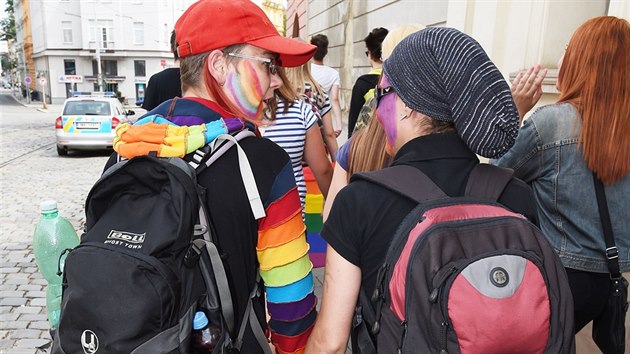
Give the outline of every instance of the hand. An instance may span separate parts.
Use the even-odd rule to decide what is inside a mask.
[[[527,71],[520,71],[512,83],[512,94],[519,113],[519,126],[522,121],[526,113],[533,108],[542,96],[542,82],[547,73],[547,69],[541,70],[541,65],[539,64],[529,68]]]
[[[340,135],[342,131],[341,129],[336,129],[335,128],[334,133],[336,137],[340,136]]]

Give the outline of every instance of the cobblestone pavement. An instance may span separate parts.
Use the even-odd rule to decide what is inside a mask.
[[[58,201],[61,214],[70,220],[75,229],[80,229],[84,221],[83,203],[90,187],[97,179],[109,153],[107,151],[70,154],[67,158],[57,156],[54,141],[54,121],[62,107],[58,105],[48,105],[48,109],[42,109],[41,103],[26,106],[17,102],[5,91],[0,91],[1,112],[0,125],[0,187],[2,194],[0,201],[0,354],[26,354],[43,353],[50,343],[49,328],[45,311],[46,282],[37,270],[31,247],[34,228],[39,218],[39,203],[45,199],[54,199]]]

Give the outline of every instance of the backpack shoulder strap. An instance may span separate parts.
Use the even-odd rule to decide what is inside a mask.
[[[363,179],[382,186],[409,198],[419,203],[437,199],[446,198],[447,196],[431,179],[418,169],[414,167],[405,165],[397,165],[380,170],[356,174],[350,180]]]
[[[239,167],[252,212],[256,220],[260,219],[266,216],[264,208],[247,155],[237,142],[245,138],[255,136],[253,132],[247,129],[245,129],[234,135],[226,134],[220,135],[207,146],[194,152],[193,159],[189,163],[196,171],[198,175],[226,152],[234,145],[237,147]]]
[[[465,195],[479,198],[490,199],[496,202],[505,188],[512,178],[513,174],[513,170],[487,164],[478,164],[472,171],[469,176],[465,191]]]

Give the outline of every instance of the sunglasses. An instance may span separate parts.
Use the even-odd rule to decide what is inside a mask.
[[[271,75],[276,75],[278,71],[278,65],[274,59],[258,57],[256,56],[251,56],[243,54],[231,52],[227,54],[228,56],[233,57],[257,61],[265,63]]]
[[[375,95],[374,95],[376,102],[376,103],[377,108],[382,98],[387,95],[395,92],[394,88],[391,86],[390,86],[382,88],[378,87],[375,88]]]

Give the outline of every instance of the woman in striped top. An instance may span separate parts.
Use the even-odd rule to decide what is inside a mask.
[[[299,67],[291,68],[287,68],[286,72],[289,83],[291,82],[298,95],[304,99],[310,104],[318,117],[324,143],[333,162],[335,162],[338,149],[338,145],[332,121],[332,108],[330,99],[328,95],[321,85],[312,77],[310,70],[310,64],[306,63]]]
[[[315,111],[311,105],[299,97],[283,69],[277,71],[282,79],[282,86],[276,90],[274,101],[271,105],[271,113],[275,115],[274,123],[260,129],[263,136],[273,141],[285,150],[290,156],[301,202],[304,208],[306,195],[306,185],[302,165],[305,161],[312,170],[319,187],[325,197],[328,191],[332,177],[332,167],[326,155],[326,151],[318,123],[318,119]]]

